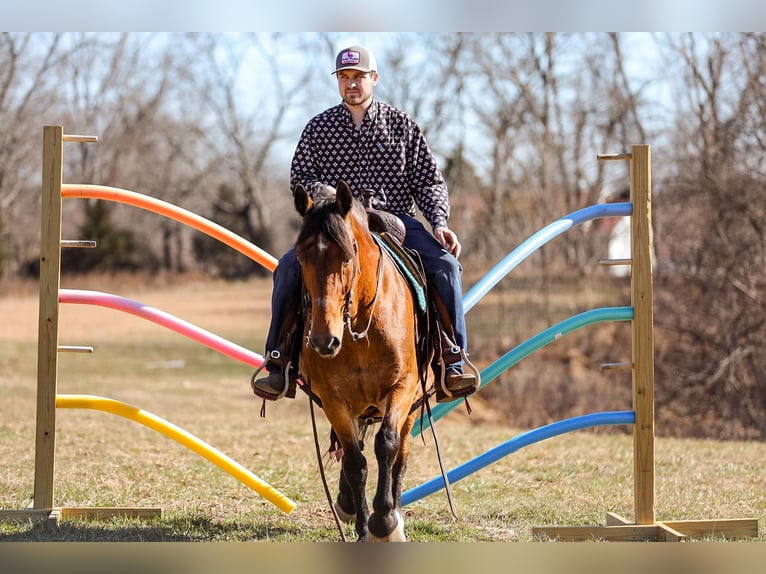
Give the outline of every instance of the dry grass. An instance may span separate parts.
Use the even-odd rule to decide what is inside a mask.
[[[106,522],[66,521],[54,532],[31,525],[0,525],[0,540],[112,540],[195,541],[199,540],[334,541],[339,536],[324,496],[315,455],[307,400],[304,396],[268,405],[266,419],[259,418],[260,403],[249,390],[250,368],[139,319],[110,310],[78,306],[62,306],[60,337],[62,343],[95,345],[94,355],[60,355],[59,392],[101,395],[131,403],[175,423],[223,451],[298,503],[289,517],[213,465],[157,433],[105,413],[74,410],[57,411],[56,506],[107,506],[162,507],[163,519],[146,522],[118,519]],[[406,506],[408,537],[417,541],[531,541],[533,526],[603,524],[606,511],[633,518],[632,447],[630,435],[580,431],[540,443],[517,452],[453,485],[458,520],[453,520],[443,491]],[[717,518],[766,518],[766,443],[658,439],[656,447],[656,508],[658,520]],[[0,297],[0,438],[0,509],[22,509],[30,504],[33,491],[37,294],[19,287]],[[138,299],[260,352],[267,326],[270,279],[236,283],[190,281],[183,284],[138,284],[126,281],[95,288]],[[437,425],[446,467],[452,468],[515,436],[521,430],[502,425],[492,411],[476,396],[472,416],[457,408]],[[415,439],[406,489],[439,475],[431,435],[426,433],[425,442]],[[326,423],[320,419],[321,444],[326,447]],[[327,472],[333,485],[338,471],[337,463]]]

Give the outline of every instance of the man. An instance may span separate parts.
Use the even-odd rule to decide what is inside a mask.
[[[359,46],[352,46],[337,53],[335,71],[342,102],[311,119],[303,130],[291,163],[291,189],[300,183],[311,195],[328,186],[335,186],[340,179],[347,182],[357,198],[362,199],[363,190],[375,190],[378,202],[385,202],[382,208],[399,216],[407,227],[404,246],[419,253],[428,279],[443,301],[454,330],[456,348],[448,349],[459,359],[447,367],[444,379],[446,391],[436,394],[441,402],[470,394],[478,388],[476,373],[463,371],[467,345],[466,327],[462,302],[461,266],[458,261],[461,245],[456,234],[447,225],[450,209],[447,186],[419,126],[407,113],[373,98],[373,92],[378,80],[376,60],[371,51]],[[272,318],[266,342],[266,377],[251,381],[255,395],[270,400],[294,395],[294,388],[289,395],[284,373],[286,359],[282,348],[285,325],[300,287],[300,270],[293,247],[280,260],[275,272],[272,300]],[[417,206],[433,229],[433,235],[415,218]]]

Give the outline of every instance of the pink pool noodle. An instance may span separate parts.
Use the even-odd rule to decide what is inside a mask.
[[[84,304],[105,307],[132,314],[148,320],[185,336],[221,353],[253,367],[257,368],[261,366],[264,360],[262,356],[241,346],[172,315],[134,300],[111,294],[97,291],[83,290],[61,289],[59,293],[59,301],[63,303]]]

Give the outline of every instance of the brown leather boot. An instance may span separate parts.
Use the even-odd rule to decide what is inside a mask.
[[[294,376],[290,377],[289,385],[285,376],[285,370],[292,370],[290,362],[286,364],[279,351],[272,351],[269,355],[268,359],[264,366],[268,373],[266,377],[255,379],[261,369],[254,372],[251,378],[251,387],[255,395],[266,400],[275,401],[283,397],[295,398],[297,380]]]
[[[457,393],[473,386],[476,384],[476,376],[472,373],[465,373],[454,371],[448,371],[446,377],[445,384],[448,390],[452,393]]]
[[[475,373],[472,372],[464,373],[461,368],[456,366],[448,367],[446,372],[442,377],[441,364],[433,369],[436,375],[435,387],[437,403],[442,403],[449,402],[466,397],[474,393],[479,388],[479,382]]]
[[[448,402],[471,395],[479,388],[480,380],[478,371],[470,362],[466,353],[460,346],[456,345],[444,329],[440,329],[438,344],[436,349],[440,356],[438,364],[434,365],[434,372],[436,376],[436,398],[438,403]],[[460,362],[467,367],[468,372],[464,372],[464,369]]]

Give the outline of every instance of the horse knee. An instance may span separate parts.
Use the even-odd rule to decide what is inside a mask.
[[[392,459],[398,449],[399,443],[399,435],[394,429],[388,428],[381,428],[379,432],[376,434],[375,441],[374,450],[376,457],[379,461],[389,461],[392,465]]]
[[[367,460],[359,449],[348,448],[344,450],[344,456],[342,462],[342,472],[346,481],[352,486],[361,482],[366,481],[367,473]]]

